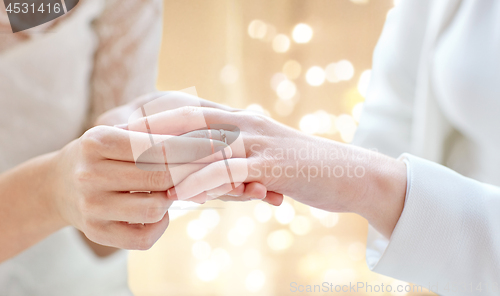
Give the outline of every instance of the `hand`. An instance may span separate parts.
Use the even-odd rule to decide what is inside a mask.
[[[195,107],[185,107],[148,116],[147,121],[156,127],[155,133],[178,135],[184,134],[193,137],[207,138],[211,135],[217,135],[218,130],[198,130],[205,128],[196,124],[193,118],[203,116],[209,126],[228,125],[237,127],[240,131],[230,130],[225,131],[228,138],[241,136],[245,144],[244,151],[233,151],[233,159],[213,163],[191,175],[175,187],[177,192],[182,192],[180,199],[209,198],[210,192],[229,187],[226,176],[229,167],[232,173],[233,182],[258,182],[264,185],[268,190],[287,195],[305,204],[328,211],[343,212],[355,212],[361,214],[383,233],[390,236],[402,210],[406,188],[406,169],[404,163],[371,151],[325,139],[306,135],[276,122],[271,119],[248,111],[230,112],[211,108]],[[129,130],[144,132],[139,121],[128,124]]]
[[[183,92],[154,92],[140,97],[133,101],[127,104],[110,110],[99,117],[96,121],[95,125],[121,126],[125,126],[135,111],[144,106],[150,102],[154,101],[153,105],[148,105],[148,114],[153,114],[188,106],[199,106],[218,109],[230,112],[238,112],[242,110],[236,109],[199,98]],[[224,194],[220,195],[221,189],[216,192],[212,191],[211,194],[221,200],[228,201],[236,199],[241,200],[261,200],[273,205],[277,206],[281,204],[283,200],[283,195],[272,192],[268,192],[265,186],[257,182],[251,183],[244,183],[229,192],[225,189]],[[190,200],[201,204],[207,200],[200,198],[195,198]]]
[[[167,190],[174,186],[169,169],[149,171],[138,168],[142,163],[136,163],[133,154],[130,137],[134,137],[135,144],[146,148],[150,146],[150,134],[136,133],[112,127],[99,126],[89,130],[79,139],[70,143],[57,154],[52,161],[52,168],[42,191],[49,193],[51,202],[62,220],[66,223],[74,226],[83,232],[91,240],[102,245],[128,249],[148,250],[163,233],[168,226],[169,220],[167,210],[173,202],[167,198]],[[168,159],[168,164],[190,162],[189,166],[183,164],[181,174],[188,175],[212,162],[223,159],[221,151],[212,154],[207,140],[164,136],[154,136],[155,143],[165,143],[164,147],[172,157]],[[150,154],[144,153],[144,165],[156,165],[166,168],[164,158],[158,159],[154,151]],[[213,141],[214,146],[223,148],[227,155],[231,155],[231,149],[223,142]]]

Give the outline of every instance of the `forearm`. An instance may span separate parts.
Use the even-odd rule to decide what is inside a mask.
[[[284,194],[306,201],[309,205],[329,211],[340,212],[353,212],[362,216],[383,235],[389,238],[402,212],[406,191],[406,167],[404,162],[370,150],[321,138],[308,136],[297,139],[287,146],[294,147],[299,147],[295,158],[288,155],[288,159],[281,168],[292,167],[296,169],[291,179],[283,174],[286,180],[281,186],[285,190]]]
[[[46,185],[47,179],[51,176],[54,153],[35,158],[19,166],[0,175],[0,216],[3,220],[0,224],[0,262],[14,256],[45,238],[46,237],[66,225],[50,201],[52,195]]]

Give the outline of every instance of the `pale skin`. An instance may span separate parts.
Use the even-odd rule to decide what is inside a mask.
[[[262,199],[274,205],[279,205],[285,194],[305,204],[329,211],[359,213],[386,237],[390,237],[403,209],[406,186],[406,168],[403,162],[363,149],[316,137],[308,136],[263,116],[201,100],[201,107],[187,107],[161,112],[147,118],[151,125],[160,128],[159,134],[180,136],[201,141],[167,148],[175,150],[183,161],[192,156],[196,163],[186,166],[181,182],[174,184],[168,171],[144,171],[137,168],[132,155],[129,137],[131,132],[149,142],[149,135],[139,128],[141,124],[127,126],[129,131],[113,127],[99,126],[91,129],[61,150],[32,159],[0,175],[0,201],[3,206],[0,211],[3,221],[0,225],[0,262],[12,257],[63,227],[71,225],[82,231],[89,240],[95,242],[94,250],[104,255],[110,253],[109,249],[97,247],[101,245],[120,248],[144,250],[150,248],[168,227],[168,209],[174,199],[180,198],[204,202],[215,197],[225,200],[239,200]],[[321,176],[307,179],[294,166],[321,166],[318,159],[295,159],[278,157],[279,151],[290,147],[301,148],[310,145],[318,148],[351,150],[362,157],[350,160],[334,159],[323,159],[323,165],[350,167],[364,166],[365,171],[362,178]],[[222,142],[219,130],[208,131],[192,124],[191,116],[202,114],[209,125],[228,124],[238,127],[244,140],[244,151],[233,149]],[[102,116],[100,124],[115,124],[126,121],[131,112],[146,101],[154,98],[149,97],[116,109]],[[225,151],[237,186],[235,190],[221,178],[228,171],[222,153],[216,153],[202,161],[198,154],[209,140]],[[180,103],[192,101],[194,97],[176,92],[164,94],[169,99]],[[266,168],[290,168],[285,175],[276,177],[265,173]],[[251,167],[247,176],[237,175],[242,165]],[[227,130],[230,145],[235,131]],[[183,196],[176,196],[176,191],[183,192]]]
[[[2,219],[0,226],[0,263],[16,255],[62,228],[71,225],[82,231],[89,240],[96,243],[90,244],[98,255],[108,255],[114,250],[100,246],[144,250],[150,248],[163,233],[168,226],[168,209],[172,202],[167,196],[167,190],[174,186],[168,172],[143,171],[137,167],[132,156],[129,134],[132,132],[109,126],[98,126],[89,130],[81,137],[73,141],[60,150],[34,158],[0,175],[0,215]],[[186,166],[185,176],[210,163],[222,159],[221,152],[200,159],[199,154],[208,155],[201,148],[206,147],[207,139],[195,139],[196,143],[190,142],[185,145],[181,142],[166,148],[178,151],[179,159],[197,159],[192,166]],[[106,113],[98,120],[98,124],[116,124],[125,122],[131,112],[153,97],[150,96]],[[273,193],[267,198],[265,188],[262,184],[254,183],[239,188],[238,194],[245,198],[263,199],[271,203],[279,203],[282,196]],[[227,145],[219,141],[213,141],[214,145],[222,149],[227,148],[226,154],[231,155],[231,150]],[[148,134],[141,134],[145,141],[149,141]],[[129,193],[132,191],[143,191],[136,193]]]
[[[186,107],[178,109],[165,111],[147,117],[149,124],[155,127],[155,133],[205,138],[220,137],[220,131],[216,129],[209,131],[198,126],[193,119],[202,115],[209,127],[224,124],[238,127],[241,132],[225,131],[228,139],[241,136],[246,147],[239,151],[233,149],[232,159],[227,162],[232,172],[233,182],[257,182],[264,185],[270,191],[289,196],[304,204],[332,212],[353,212],[362,216],[383,235],[389,239],[403,210],[406,191],[407,170],[404,162],[369,150],[318,137],[310,136],[283,125],[265,116],[246,111],[225,110],[221,108]],[[232,187],[228,182],[226,161],[217,161],[190,175],[175,187],[175,191],[183,193],[173,198],[203,202],[222,192],[226,192]],[[302,157],[293,155],[293,150],[297,152],[310,147],[323,151],[337,152],[330,155]],[[144,119],[139,119],[126,127],[130,130],[144,132],[143,125]],[[321,170],[326,166],[337,169],[328,173],[314,175],[314,168]],[[169,96],[180,97],[189,95],[170,92]],[[287,156],[283,151],[290,151]],[[307,169],[312,168],[309,175]],[[236,196],[231,200],[239,200]]]

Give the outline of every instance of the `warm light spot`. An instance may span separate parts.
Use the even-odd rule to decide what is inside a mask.
[[[338,270],[334,269],[328,269],[324,274],[323,280],[327,282],[332,282],[342,284],[347,284],[347,283],[355,281],[356,277],[356,272],[352,269],[342,269]]]
[[[253,292],[257,292],[261,290],[265,283],[266,278],[264,273],[260,270],[252,270],[254,271],[250,272],[246,278],[246,287],[249,291]]]
[[[276,73],[272,76],[271,81],[271,88],[276,91],[277,89],[279,84],[283,81],[287,80],[287,78],[285,74],[281,73]]]
[[[337,249],[339,245],[339,241],[338,240],[335,236],[331,235],[327,235],[320,239],[320,240],[317,245],[319,251],[325,254],[332,254]]]
[[[364,97],[366,97],[371,78],[371,70],[364,70],[360,76],[358,84],[358,90],[360,94]]]
[[[401,0],[393,0],[394,7],[395,6],[396,6],[400,4]]]
[[[357,123],[358,121],[359,123],[361,116],[364,103],[358,103],[353,107],[352,112],[353,117]]]
[[[280,206],[276,208],[275,213],[275,217],[277,221],[281,224],[285,225],[290,223],[293,219],[295,215],[295,211],[292,205],[286,201],[283,201],[283,202]]]
[[[214,262],[210,260],[208,260],[199,263],[196,269],[196,273],[199,279],[205,282],[208,282],[213,280],[217,278],[219,274],[219,269],[218,265]]]
[[[246,241],[247,240],[247,236],[240,232],[236,228],[232,228],[228,233],[227,238],[228,236],[228,240],[232,245],[236,246],[240,246],[243,245]]]
[[[199,240],[203,238],[207,235],[208,231],[208,230],[205,224],[199,220],[193,220],[188,223],[187,228],[187,233],[190,238],[197,240]]]
[[[325,73],[326,79],[327,80],[332,83],[336,83],[342,81],[337,77],[336,70],[336,63],[332,63],[328,65],[327,65],[325,69]]]
[[[305,114],[300,121],[299,126],[300,130],[306,133],[311,134],[315,134],[320,128],[320,122],[318,118],[313,114]]]
[[[275,36],[272,43],[273,50],[276,52],[281,53],[288,51],[291,42],[290,41],[289,37],[283,34],[279,34]]]
[[[355,242],[355,243],[350,244],[348,248],[348,254],[351,260],[355,261],[359,261],[363,259],[364,259],[365,255],[366,248],[365,245],[359,242]]]
[[[311,229],[311,224],[310,219],[304,216],[296,216],[293,220],[290,225],[290,228],[293,233],[297,235],[305,235],[309,233]]]
[[[264,114],[266,113],[264,108],[259,104],[253,103],[255,104],[250,104],[250,105],[246,107],[246,110],[252,111],[257,113]]]
[[[313,66],[307,71],[306,76],[306,81],[312,86],[318,86],[324,83],[325,79],[325,72],[322,68],[317,66]]]
[[[292,36],[293,40],[297,43],[305,43],[309,42],[312,38],[313,34],[313,30],[312,29],[309,25],[301,23],[301,24],[296,25],[293,30]]]
[[[329,129],[326,134],[330,135],[334,135],[339,132],[336,126],[336,116],[331,114],[329,114],[331,124]]]
[[[267,31],[264,38],[263,37],[263,41],[268,42],[272,42],[274,38],[277,34],[277,30],[276,27],[270,24],[267,24]]]
[[[192,253],[194,257],[200,260],[203,260],[208,259],[211,253],[211,247],[207,242],[203,241],[198,241],[194,243],[192,247]]]
[[[332,227],[336,226],[339,220],[339,214],[337,213],[327,213],[329,214],[325,217],[320,219],[320,223],[324,226],[328,228],[332,228]]]
[[[336,120],[336,125],[341,135],[342,140],[347,143],[351,142],[353,138],[357,128],[356,122],[352,116],[345,114],[341,114],[343,115],[338,116]]]
[[[216,263],[219,267],[219,269],[224,269],[228,268],[231,264],[231,258],[227,251],[221,248],[217,248],[212,251],[210,258],[210,260]]]
[[[265,38],[267,31],[267,27],[266,23],[260,20],[254,20],[249,24],[248,29],[248,33],[251,38],[256,39],[261,39]]]
[[[252,268],[258,267],[261,263],[262,258],[260,251],[252,248],[253,249],[246,249],[242,254],[242,259],[245,265],[246,266]]]
[[[294,60],[288,60],[283,66],[283,70],[282,68],[283,73],[287,76],[287,78],[292,80],[297,78],[300,76],[302,68],[299,62],[298,62]]]
[[[275,112],[280,116],[284,117],[288,116],[293,112],[295,105],[295,103],[291,100],[282,100],[280,99],[276,101],[274,108]]]
[[[239,78],[239,72],[237,68],[233,65],[229,64],[230,65],[227,65],[221,70],[220,75],[220,79],[222,83],[228,85],[233,84],[237,82]]]
[[[210,210],[206,209],[200,212],[199,220],[209,229],[212,229],[216,227],[219,223],[220,219],[220,217],[219,213],[215,210]]]
[[[243,216],[238,219],[235,226],[234,226],[238,231],[246,236],[248,236],[252,233],[255,228],[255,223],[253,219],[247,216]]]
[[[255,219],[259,222],[264,223],[270,220],[272,216],[272,210],[270,205],[266,203],[262,203],[262,202],[256,205],[254,209],[254,215]]]
[[[326,134],[331,129],[332,123],[330,114],[323,110],[318,110],[318,111],[313,114],[317,117],[317,118],[319,122],[319,127],[316,133],[319,134]]]
[[[278,230],[269,234],[267,240],[269,247],[273,250],[278,251],[283,250],[288,248],[292,245],[294,238],[293,240],[293,235],[287,230]]]
[[[328,216],[330,212],[322,210],[323,209],[313,208],[315,207],[311,207],[309,208],[312,215],[313,216],[316,218],[320,219],[324,218]]]
[[[289,80],[283,80],[278,86],[276,90],[278,97],[283,100],[288,100],[292,99],[295,95],[297,91],[297,89],[295,83]]]
[[[347,81],[351,79],[354,75],[354,68],[351,62],[347,60],[341,60],[335,64],[335,73],[336,77],[340,80]]]

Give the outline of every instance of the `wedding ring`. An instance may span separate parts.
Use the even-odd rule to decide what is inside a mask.
[[[224,130],[220,129],[220,133],[221,141],[225,143],[226,144],[227,144],[227,140],[226,135]]]

